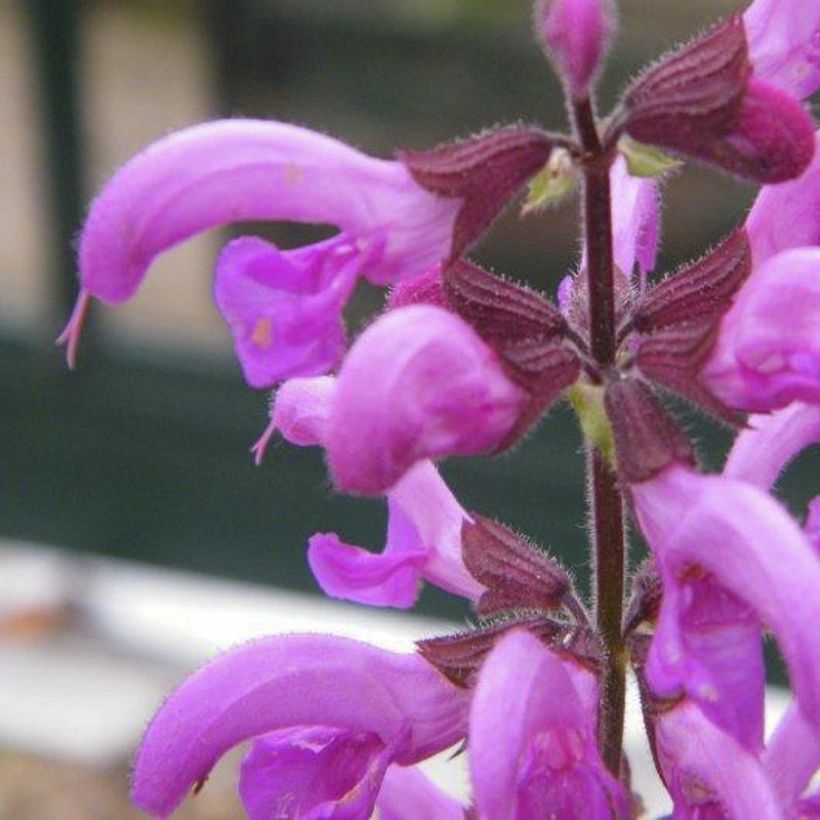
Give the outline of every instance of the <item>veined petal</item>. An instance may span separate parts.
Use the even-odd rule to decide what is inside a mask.
[[[754,612],[734,595],[720,586],[712,576],[682,580],[661,561],[660,567],[663,580],[663,598],[649,654],[647,678],[655,693],[672,697],[684,690],[710,720],[729,733],[749,751],[759,752],[763,746],[765,678],[761,625]]]
[[[820,406],[795,402],[772,415],[752,415],[748,421],[748,427],[738,435],[729,453],[723,473],[724,477],[737,479],[753,484],[764,490],[770,489],[783,469],[798,453],[811,444],[820,442]]]
[[[573,662],[549,651],[537,638],[522,630],[513,630],[500,639],[482,666],[470,711],[469,754],[476,805],[479,815],[487,820],[531,820],[546,816],[596,818],[629,817],[628,800],[622,786],[606,771],[596,748],[597,711],[577,685],[578,670],[568,671]]]
[[[329,241],[284,253],[273,245],[256,237],[244,237],[228,244],[220,256],[217,266],[214,290],[216,304],[234,334],[236,355],[242,366],[246,381],[253,387],[267,387],[288,378],[323,374],[333,368],[341,357],[346,339],[341,312],[355,284],[358,272],[366,259],[343,235]]]
[[[301,727],[267,734],[256,740],[242,764],[239,789],[243,804],[251,820],[269,820],[276,817],[297,817],[303,820],[352,820],[370,817],[385,772],[393,753],[393,745],[385,745],[376,734],[323,727]]]
[[[80,239],[81,282],[86,291],[110,304],[122,302],[133,295],[155,255],[205,229],[239,221],[282,220],[336,225],[363,249],[375,242],[384,242],[383,254],[363,273],[375,282],[391,282],[420,272],[448,255],[453,224],[460,202],[436,197],[416,184],[402,163],[373,159],[327,136],[284,123],[237,119],[212,122],[188,128],[161,139],[133,158],[110,180],[93,204]]]
[[[386,772],[376,804],[379,820],[464,820],[465,808],[458,801],[442,792],[425,774],[415,767],[390,766]]]
[[[675,818],[690,820],[707,817],[740,819],[753,817],[778,820],[786,815],[757,756],[745,749],[727,733],[722,731],[700,711],[695,704],[684,701],[677,706],[659,713],[654,723],[655,747],[665,782],[675,804]]]
[[[802,0],[754,0],[742,15],[749,47],[749,55],[757,75],[777,84],[801,98],[809,97],[820,85],[820,7],[815,3],[807,3]]]
[[[768,411],[782,407],[795,400],[820,403],[820,334],[816,331],[820,320],[820,247],[810,247],[787,250],[767,260],[747,282],[722,320],[714,348],[702,371],[702,379],[721,400],[733,408],[754,411]]]
[[[820,131],[815,131],[815,151],[812,163],[799,178],[776,185],[768,185],[763,187],[757,197],[745,224],[752,249],[753,262],[758,266],[777,253],[795,247],[820,245]]]
[[[358,339],[349,352],[340,371],[331,417],[327,445],[329,466],[336,484],[341,490],[378,495],[394,485],[411,466],[419,460],[453,454],[474,454],[496,446],[511,430],[525,404],[527,395],[507,378],[495,354],[463,320],[442,309],[425,305],[414,305],[392,311],[378,318]]]
[[[342,542],[334,535],[317,534],[311,538],[308,557],[313,572],[323,590],[329,595],[368,604],[408,608],[415,602],[422,578],[447,591],[476,601],[485,590],[467,571],[461,556],[461,529],[467,516],[431,462],[417,462],[388,493],[388,532],[384,550],[380,555]]]
[[[203,780],[222,754],[243,740],[277,730],[309,726],[322,726],[375,735],[385,746],[402,739],[393,752],[395,761],[408,765],[448,747],[464,736],[467,706],[464,692],[451,685],[419,655],[393,654],[355,641],[323,635],[291,635],[259,639],[216,658],[182,684],[169,698],[150,723],[135,763],[133,795],[135,803],[155,815],[168,816],[194,784]]]
[[[762,762],[772,783],[774,789],[784,804],[790,806],[796,802],[820,766],[820,734],[806,720],[797,702],[792,702],[778,724],[762,756]]]
[[[749,607],[776,636],[789,670],[792,686],[808,720],[820,729],[820,645],[816,624],[820,622],[820,562],[807,538],[781,505],[764,492],[747,483],[718,476],[702,476],[685,467],[672,465],[653,479],[631,487],[638,519],[664,576],[664,608],[670,583],[685,586],[712,577],[718,586]],[[662,665],[669,686],[671,668],[680,670],[679,689],[689,691],[685,668],[688,662],[697,662],[697,658],[687,658],[675,642],[667,647],[654,641],[650,658],[649,678]],[[696,690],[688,693],[694,699],[715,705],[714,692],[700,693]]]

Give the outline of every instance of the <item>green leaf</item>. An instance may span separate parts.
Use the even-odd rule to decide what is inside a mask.
[[[637,177],[657,178],[677,169],[683,165],[682,161],[667,154],[656,147],[639,142],[625,135],[620,138],[618,145],[620,153],[625,157],[630,174]]]
[[[577,184],[578,176],[578,169],[569,152],[563,148],[556,148],[552,153],[549,160],[544,167],[528,184],[528,195],[522,209],[522,215],[527,215],[558,203],[571,193]]]

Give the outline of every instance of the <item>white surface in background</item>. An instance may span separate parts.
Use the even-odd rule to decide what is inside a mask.
[[[0,619],[14,611],[71,605],[81,614],[81,633],[31,644],[0,641],[0,745],[100,766],[130,756],[148,719],[174,683],[184,678],[186,671],[214,654],[254,637],[285,632],[332,632],[398,651],[412,651],[414,640],[453,631],[459,625],[418,616],[373,609],[264,587],[98,558],[78,558],[55,550],[0,544]],[[672,807],[656,775],[644,732],[635,682],[628,689],[625,745],[631,764],[634,790],[640,794],[651,817],[668,813]],[[466,754],[451,760],[447,751],[423,765],[430,775],[451,794],[464,798],[470,793]],[[788,703],[787,693],[773,689],[768,699],[770,728]]]

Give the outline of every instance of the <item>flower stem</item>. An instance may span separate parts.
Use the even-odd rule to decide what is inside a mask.
[[[607,767],[615,777],[620,777],[625,699],[625,653],[622,636],[625,557],[623,502],[615,473],[604,455],[594,444],[589,443],[587,462],[592,550],[594,572],[596,625],[606,652],[599,734],[602,757]],[[609,173],[613,155],[601,145],[590,99],[573,101],[573,114],[577,133],[584,150],[584,173],[585,177],[583,214],[587,257],[590,353],[603,374],[614,364],[617,347],[616,335],[611,200]]]

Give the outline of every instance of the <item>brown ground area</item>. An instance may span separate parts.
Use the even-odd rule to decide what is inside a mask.
[[[0,820],[128,820],[146,817],[128,802],[129,774],[127,765],[120,764],[103,771],[21,754],[0,749]],[[174,816],[176,820],[237,820],[244,817],[235,794],[235,769],[228,765],[217,769],[199,795],[187,800]]]

